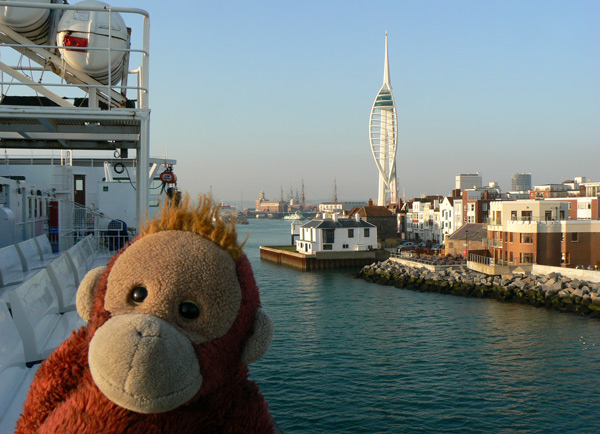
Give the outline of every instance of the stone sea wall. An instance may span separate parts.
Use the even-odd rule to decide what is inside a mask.
[[[423,267],[401,264],[391,259],[381,262],[373,263],[362,268],[357,277],[370,282],[425,292],[432,292],[470,297],[491,298],[508,302],[513,302],[554,309],[563,312],[570,312],[600,319],[600,284],[567,278],[555,272],[545,275],[521,274],[508,274],[500,276],[491,276],[469,270],[464,266],[438,271],[432,271]]]

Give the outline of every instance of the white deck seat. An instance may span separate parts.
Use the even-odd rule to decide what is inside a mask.
[[[0,288],[12,287],[22,282],[35,273],[35,271],[27,272],[23,270],[23,265],[19,254],[15,245],[12,245],[0,248]]]
[[[78,288],[78,283],[73,262],[68,255],[64,254],[49,263],[46,268],[52,286],[56,292],[59,312],[69,312],[75,310],[76,293]]]
[[[6,304],[0,301],[0,433],[14,432],[14,428],[30,385],[39,364],[35,365],[30,369],[26,366],[22,341]]]
[[[25,400],[29,391],[29,388],[37,371],[41,364],[38,363],[27,369],[25,376],[7,408],[6,408],[4,417],[0,421],[0,433],[13,433],[15,430],[16,424],[22,412]]]
[[[67,250],[66,254],[71,261],[75,274],[77,284],[79,284],[89,269],[92,261],[90,258],[90,264],[88,265],[88,260],[85,253],[82,241]]]
[[[113,254],[108,252],[103,252],[103,250],[99,248],[98,240],[92,235],[88,235],[85,239],[81,241],[84,251],[88,260],[88,269],[92,269],[97,267],[104,266],[108,263],[111,258]],[[89,260],[91,257],[91,261]]]
[[[60,343],[70,336],[71,331],[85,324],[76,311],[68,312],[64,314],[59,314],[57,295],[52,286],[46,269],[42,269],[33,276],[13,290],[9,292],[9,296],[14,322],[23,342],[25,362],[33,362],[46,359]]]
[[[43,234],[34,238],[39,247],[42,254],[44,260],[51,260],[59,255],[53,252],[52,247],[48,238],[45,234]]]
[[[37,269],[44,268],[45,264],[41,251],[35,239],[31,238],[21,242],[15,245],[19,255],[22,262],[22,266],[24,271],[29,271]]]

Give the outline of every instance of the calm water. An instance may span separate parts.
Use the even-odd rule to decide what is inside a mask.
[[[242,238],[250,233],[245,250],[252,263],[261,293],[262,304],[275,322],[275,339],[265,358],[251,366],[252,377],[258,382],[279,425],[289,433],[600,433],[600,321],[535,308],[492,301],[421,293],[370,284],[353,278],[346,272],[301,272],[260,261],[258,245],[289,244],[289,221],[252,220],[249,225],[238,227]]]

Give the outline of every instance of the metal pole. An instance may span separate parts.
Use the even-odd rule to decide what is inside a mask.
[[[146,110],[141,119],[141,131],[139,145],[136,154],[137,165],[136,176],[136,219],[139,230],[145,222],[148,215],[148,184],[149,149],[150,123],[150,111]]]

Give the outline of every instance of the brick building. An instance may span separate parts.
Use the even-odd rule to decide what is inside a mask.
[[[600,266],[600,220],[569,220],[569,201],[533,200],[503,201],[492,202],[490,206],[491,214],[488,227],[488,246],[489,254],[498,265],[540,264],[544,265],[570,267],[582,266],[587,268]]]
[[[385,206],[369,205],[351,209],[347,217],[355,219],[357,214],[362,219],[376,226],[377,228],[377,237],[382,246],[392,245],[395,246],[398,242],[399,237],[398,233],[397,218],[395,214],[388,210]]]

